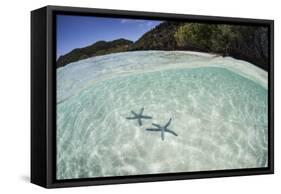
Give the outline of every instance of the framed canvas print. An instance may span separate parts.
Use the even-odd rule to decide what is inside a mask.
[[[273,20],[217,17],[129,11],[47,6],[31,12],[31,182],[47,188],[171,180],[265,174],[273,174]]]

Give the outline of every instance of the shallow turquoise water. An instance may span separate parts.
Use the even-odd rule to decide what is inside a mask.
[[[267,166],[267,89],[258,83],[225,68],[217,67],[196,67],[192,68],[162,69],[156,71],[118,76],[89,84],[84,88],[78,90],[63,100],[58,100],[57,109],[57,178],[61,179],[144,174],[228,169],[263,167]],[[143,126],[138,126],[136,120],[127,120],[131,110],[138,112],[144,106],[144,113],[153,117],[153,123],[165,124],[172,117],[172,121],[169,128],[179,134],[176,136],[166,133],[164,142],[159,132],[147,132],[145,129],[151,127],[151,120],[143,120]],[[59,89],[67,82],[59,82]],[[58,75],[62,75],[62,70]]]

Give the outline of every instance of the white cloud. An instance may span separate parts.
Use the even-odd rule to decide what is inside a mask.
[[[123,25],[123,23],[127,23],[131,20],[126,19],[123,19],[120,21]]]
[[[143,20],[131,19],[123,19],[119,22],[124,23],[143,23],[147,22],[147,20]]]

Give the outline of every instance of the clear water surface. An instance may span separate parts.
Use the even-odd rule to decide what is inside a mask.
[[[213,55],[199,53],[175,51],[139,51],[106,55],[75,62],[57,70],[57,179],[65,179],[163,173],[265,167],[267,166],[268,105],[267,92],[267,73],[247,62],[228,58],[217,57]],[[149,132],[144,129],[152,127],[152,122],[164,125],[172,117],[169,128],[178,134],[178,137],[166,132],[164,142],[159,132]],[[139,126],[136,120],[127,120],[131,110],[138,112],[143,106],[145,115],[153,116],[153,120],[143,120],[143,126]]]

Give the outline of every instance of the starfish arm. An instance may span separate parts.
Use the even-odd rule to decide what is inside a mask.
[[[153,123],[151,124],[155,126],[158,128],[160,128],[160,125]]]
[[[135,116],[137,116],[137,114],[133,111],[130,112]]]
[[[153,117],[149,116],[142,115],[141,118],[148,119],[153,119],[151,118]]]
[[[144,108],[141,108],[140,113],[140,115],[142,115],[144,110]]]
[[[126,119],[136,119],[136,117],[126,117]]]
[[[177,133],[174,132],[168,129],[165,130],[165,131],[172,134],[176,136],[178,136]]]
[[[161,139],[164,140],[164,131],[162,129],[161,134]]]
[[[161,131],[159,129],[155,128],[146,128],[147,131]]]
[[[172,118],[170,118],[168,122],[164,127],[166,128],[170,125]]]
[[[142,122],[140,117],[139,116],[138,121],[139,126],[142,126]]]

